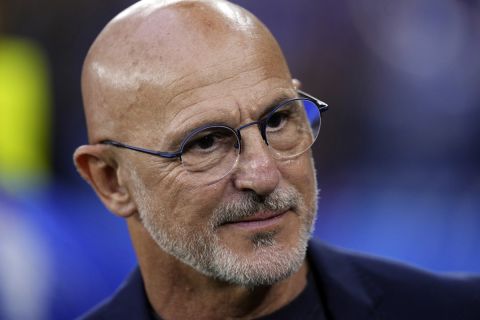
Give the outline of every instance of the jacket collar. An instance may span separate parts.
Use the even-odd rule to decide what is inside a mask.
[[[149,320],[154,319],[152,310],[146,294],[142,277],[138,265],[134,270],[116,291],[112,297],[105,301],[90,314],[101,316],[92,318],[96,319],[114,319],[119,320],[128,319]],[[89,319],[88,314],[86,319]]]
[[[352,254],[335,249],[316,240],[311,240],[307,251],[310,268],[316,281],[317,288],[320,293],[327,318],[344,319],[354,319],[358,320],[371,319],[376,308],[379,304],[382,294],[381,290],[363,273],[356,268],[352,262]],[[146,295],[142,277],[138,266],[117,291],[110,300],[106,301],[98,309],[107,319],[153,319],[153,313]]]
[[[352,261],[352,254],[331,247],[316,240],[309,241],[308,256],[311,270],[317,280],[317,286],[321,293],[324,301],[322,303],[326,309],[326,315],[333,315],[335,319],[371,319],[374,312],[380,303],[382,295],[382,290],[369,280],[368,276],[355,267]]]

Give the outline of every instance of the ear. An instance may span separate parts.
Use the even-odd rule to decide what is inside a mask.
[[[292,83],[294,87],[296,90],[301,89],[302,86],[300,81],[298,79],[294,78],[292,79]]]
[[[105,146],[101,145],[85,145],[76,149],[74,156],[74,162],[78,172],[92,187],[100,199],[109,210],[117,215],[125,218],[134,214],[137,210],[136,206],[127,188],[122,183],[122,179],[120,179],[118,167],[114,160],[105,151]]]

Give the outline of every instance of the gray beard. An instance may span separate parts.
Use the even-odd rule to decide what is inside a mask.
[[[154,208],[138,178],[136,185],[138,210],[143,225],[161,249],[203,274],[212,278],[234,284],[249,287],[270,285],[287,278],[298,270],[305,260],[307,244],[313,230],[316,210],[316,202],[307,207],[299,193],[293,188],[278,190],[265,197],[260,197],[252,192],[245,193],[242,198],[236,201],[222,204],[215,209],[208,224],[200,230],[189,230],[183,225],[170,225],[161,222],[161,215],[169,214],[162,209]],[[301,223],[297,243],[290,247],[276,241],[276,232],[265,232],[257,233],[250,239],[253,245],[254,253],[247,256],[238,254],[221,243],[216,231],[222,224],[250,216],[261,210],[289,210],[295,211]]]

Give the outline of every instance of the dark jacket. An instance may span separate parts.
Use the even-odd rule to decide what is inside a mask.
[[[320,292],[327,319],[353,320],[372,319],[395,319],[410,320],[414,319],[457,320],[480,320],[480,277],[472,277],[435,274],[393,262],[333,248],[313,239],[309,244],[308,251],[309,266]],[[146,297],[140,272],[137,268],[122,285],[114,295],[85,316],[84,319],[151,319],[151,308]]]

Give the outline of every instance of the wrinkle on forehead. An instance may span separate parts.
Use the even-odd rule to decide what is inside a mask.
[[[198,99],[214,98],[218,96],[224,96],[229,93],[221,92],[215,92],[215,89],[209,90],[202,90],[212,86],[221,84],[225,82],[237,80],[241,83],[241,78],[246,78],[249,74],[257,72],[258,73],[265,73],[263,66],[255,66],[250,69],[240,70],[234,74],[220,79],[215,79],[215,81],[208,81],[208,77],[205,77],[204,81],[198,82],[198,74],[192,74],[187,77],[183,77],[182,79],[178,79],[175,83],[180,90],[175,90],[172,85],[172,90],[173,94],[170,95],[169,99],[165,101],[165,106],[178,104],[189,105],[200,100]],[[255,83],[251,84],[243,86],[245,87],[257,84]],[[263,77],[257,81],[259,82],[263,80]],[[240,88],[244,88],[241,85]],[[201,92],[198,94],[194,93]]]

